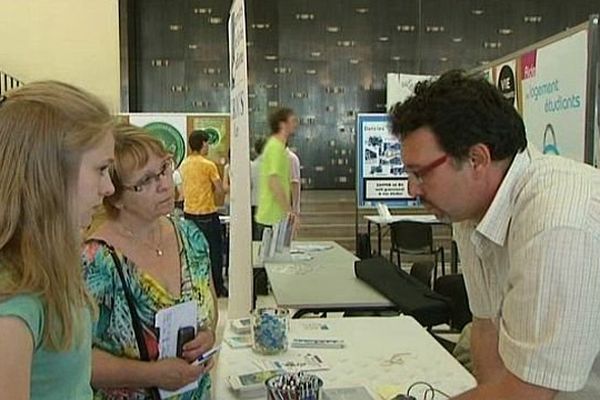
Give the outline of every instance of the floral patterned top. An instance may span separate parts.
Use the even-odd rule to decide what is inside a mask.
[[[158,339],[154,325],[156,311],[194,299],[198,300],[198,326],[212,326],[216,314],[211,287],[208,245],[201,231],[191,222],[176,218],[171,219],[177,233],[180,252],[182,285],[180,298],[175,298],[157,281],[140,269],[136,265],[117,249],[116,252],[122,266],[124,277],[131,291],[143,331],[149,357],[153,360],[158,359]],[[93,326],[93,346],[119,357],[126,357],[132,359],[141,359],[125,294],[108,245],[101,241],[92,239],[85,243],[82,256],[84,275],[88,290],[98,306],[99,315]],[[150,395],[145,389],[95,389],[94,399],[119,400],[134,400],[151,399]],[[206,375],[200,379],[198,389],[173,398],[177,400],[210,400],[210,377]]]

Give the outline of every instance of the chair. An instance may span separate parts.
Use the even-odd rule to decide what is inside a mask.
[[[397,265],[401,268],[401,254],[412,255],[433,255],[435,263],[433,282],[437,279],[437,270],[438,262],[441,261],[442,267],[442,275],[445,275],[445,267],[444,250],[441,246],[434,248],[433,240],[432,225],[428,224],[410,221],[401,221],[391,224],[391,238],[390,261],[393,261],[393,254],[397,253]]]
[[[417,279],[421,282],[426,285],[433,290],[433,272],[435,268],[435,264],[429,260],[425,262],[417,262],[413,264],[410,271],[410,275]]]

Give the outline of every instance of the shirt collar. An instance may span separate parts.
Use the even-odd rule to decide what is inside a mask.
[[[516,187],[520,179],[531,162],[531,155],[528,149],[516,155],[503,180],[491,204],[483,218],[476,227],[476,231],[493,242],[500,246],[504,246],[512,216],[512,212],[514,208],[515,192]]]

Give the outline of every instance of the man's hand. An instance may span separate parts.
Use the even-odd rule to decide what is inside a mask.
[[[556,396],[558,392],[553,390],[534,385],[521,380],[504,368],[502,375],[497,381],[486,384],[479,385],[474,389],[452,399],[454,400],[538,400],[552,400]]]

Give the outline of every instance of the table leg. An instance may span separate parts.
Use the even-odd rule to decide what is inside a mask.
[[[382,242],[381,224],[377,224],[378,230],[378,255],[381,256],[382,254],[382,246],[381,242]]]

